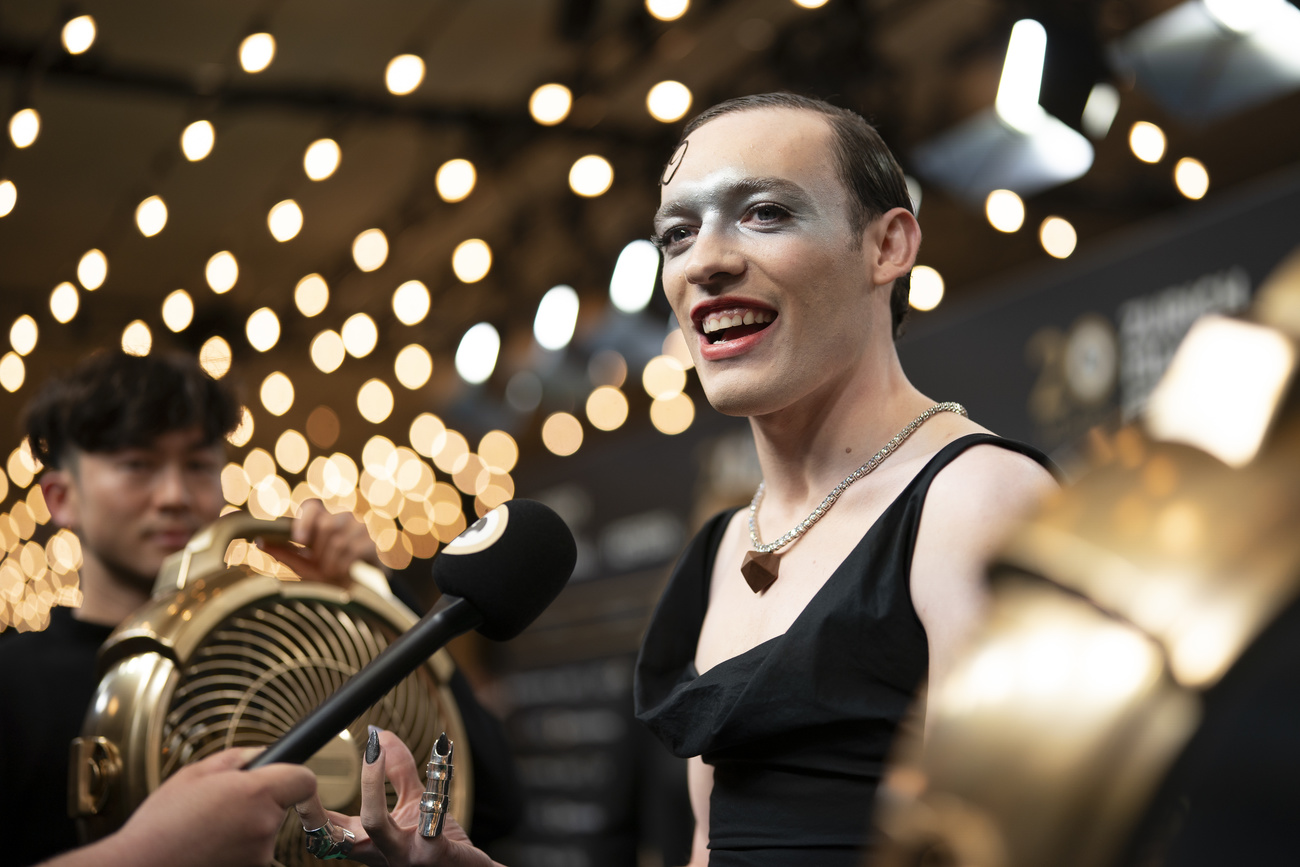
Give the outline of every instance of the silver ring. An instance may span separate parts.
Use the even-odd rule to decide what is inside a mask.
[[[307,851],[320,860],[338,860],[348,858],[353,847],[355,836],[351,831],[337,827],[327,819],[324,825],[316,829],[304,829]]]

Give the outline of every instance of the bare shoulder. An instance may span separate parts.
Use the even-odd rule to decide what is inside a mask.
[[[1030,456],[993,444],[981,444],[969,448],[952,461],[935,476],[926,500],[926,510],[932,517],[979,523],[1004,517],[1012,521],[1018,521],[1039,507],[1043,501],[1059,489],[1056,480],[1044,466]]]

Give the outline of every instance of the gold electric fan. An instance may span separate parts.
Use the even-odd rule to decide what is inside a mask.
[[[118,829],[140,802],[180,767],[231,746],[269,746],[417,621],[417,616],[393,596],[381,571],[363,563],[353,564],[350,588],[279,578],[245,565],[227,565],[227,557],[253,538],[287,542],[289,519],[266,522],[236,512],[219,519],[164,563],[149,603],[116,629],[99,653],[100,682],[78,739],[73,742],[69,778],[69,807],[86,842]],[[359,812],[361,762],[369,724],[390,730],[403,739],[419,762],[428,756],[440,731],[455,742],[457,770],[452,790],[452,815],[468,827],[472,774],[470,748],[449,685],[453,664],[445,649],[437,653],[306,762],[317,775],[321,800],[327,808],[354,815]],[[290,811],[276,841],[275,862],[286,867],[319,863],[307,853],[297,816]]]

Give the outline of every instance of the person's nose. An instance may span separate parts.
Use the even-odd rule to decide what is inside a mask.
[[[187,508],[193,503],[193,494],[185,469],[181,464],[169,462],[162,465],[158,471],[154,486],[154,498],[157,505],[161,508],[180,509]]]
[[[728,232],[706,226],[700,230],[687,253],[684,275],[690,283],[707,288],[722,288],[728,282],[742,275],[745,269],[745,260],[734,238]]]

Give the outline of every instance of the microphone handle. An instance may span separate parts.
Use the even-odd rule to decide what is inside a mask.
[[[457,597],[449,606],[430,612],[348,680],[335,692],[245,767],[251,769],[277,762],[303,763],[424,662],[452,639],[481,625],[485,618],[472,604]]]

